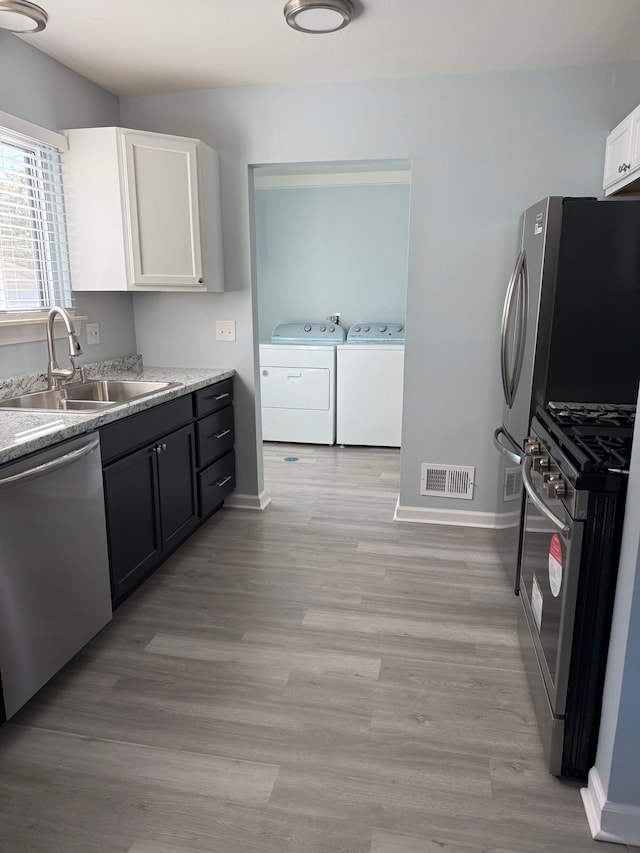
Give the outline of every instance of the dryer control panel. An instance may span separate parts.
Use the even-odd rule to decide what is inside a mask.
[[[328,321],[318,322],[283,323],[276,326],[273,331],[271,339],[273,343],[304,344],[318,344],[322,343],[335,344],[342,343],[345,339],[345,332],[343,327]]]

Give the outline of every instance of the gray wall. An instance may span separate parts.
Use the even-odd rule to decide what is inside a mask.
[[[190,349],[213,363],[237,367],[243,394],[238,413],[244,431],[239,449],[241,492],[260,488],[253,402],[256,380],[253,316],[256,301],[251,272],[249,167],[256,164],[394,159],[410,160],[411,187],[401,504],[494,513],[498,488],[498,466],[490,435],[501,414],[497,343],[503,295],[516,251],[518,218],[523,209],[545,194],[600,195],[605,141],[608,131],[637,104],[640,87],[640,62],[542,71],[339,84],[247,87],[124,98],[120,104],[125,125],[201,137],[220,152],[226,277],[230,292],[210,300],[201,315],[189,304],[158,295],[143,313],[136,308],[137,341],[143,353],[156,336],[167,341],[182,327],[180,350],[187,361]],[[419,497],[420,463],[424,461],[477,466],[477,488],[473,502]],[[239,336],[237,345],[213,343],[213,317],[237,319]]]
[[[9,33],[0,29],[0,110],[52,130],[82,126],[119,124],[119,101],[117,97],[70,70]],[[90,347],[85,346],[84,328],[78,329],[84,352],[78,363],[94,361],[135,352],[135,334],[131,296],[127,294],[79,294],[73,302],[78,313],[100,323],[101,344]],[[47,355],[44,341],[3,346],[0,330],[0,379],[46,369]]]
[[[255,190],[257,290],[259,310],[259,340],[268,341],[276,323],[304,320],[324,320],[330,313],[341,312],[344,328],[360,320],[404,320],[406,304],[409,214],[409,184],[379,185],[259,189]]]

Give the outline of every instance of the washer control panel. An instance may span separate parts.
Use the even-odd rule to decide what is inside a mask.
[[[289,323],[283,323],[276,326],[273,331],[271,339],[272,343],[305,344],[319,344],[323,343],[334,344],[342,343],[345,339],[345,331],[342,326],[325,321],[315,323],[311,322]]]
[[[371,322],[357,323],[350,327],[347,336],[347,342],[373,342],[404,343],[405,339],[405,331],[404,322],[370,321]]]

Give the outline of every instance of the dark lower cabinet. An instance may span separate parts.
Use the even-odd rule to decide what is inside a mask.
[[[193,425],[171,434],[159,444],[156,457],[158,476],[158,493],[160,509],[160,525],[163,551],[170,550],[185,539],[197,525],[198,521],[195,470],[195,437]]]
[[[152,448],[148,447],[104,468],[104,486],[111,574],[112,600],[115,605],[148,574],[161,557],[161,544],[156,460]]]
[[[227,379],[106,425],[100,431],[113,605],[117,606],[189,536],[194,529],[219,508],[235,487],[233,379]]]
[[[120,603],[166,556],[170,551],[183,541],[198,524],[195,470],[195,435],[193,425],[188,425],[109,465],[104,468],[104,483],[111,570],[112,595],[114,604]]]

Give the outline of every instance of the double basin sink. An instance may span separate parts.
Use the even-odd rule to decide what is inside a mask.
[[[156,392],[180,384],[175,382],[157,382],[137,380],[93,379],[78,383],[70,384],[57,389],[34,392],[0,400],[0,409],[14,409],[26,411],[52,411],[87,412],[98,411],[122,403],[132,401]]]

